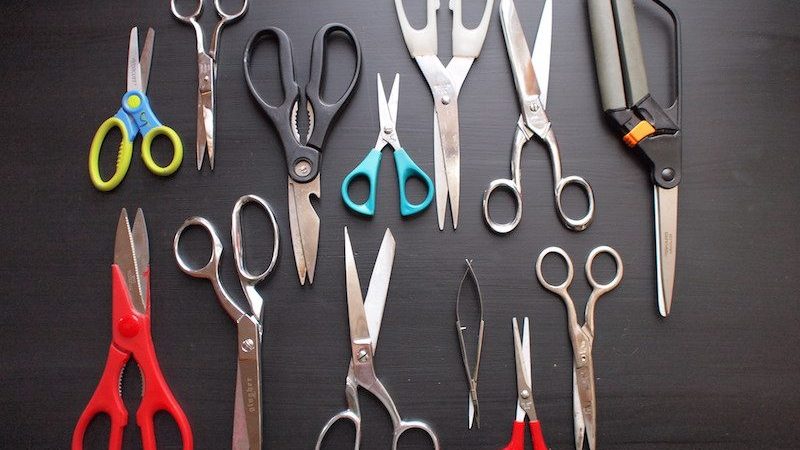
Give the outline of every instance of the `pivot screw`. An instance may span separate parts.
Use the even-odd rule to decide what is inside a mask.
[[[448,105],[450,102],[450,97],[447,95],[443,95],[441,99],[441,103],[444,105]]]
[[[358,359],[360,362],[364,362],[367,360],[367,356],[368,356],[367,352],[365,349],[361,349],[358,353]]]
[[[241,346],[242,350],[247,353],[252,352],[255,348],[255,343],[253,339],[250,338],[246,338],[248,339],[243,340]]]
[[[294,170],[297,175],[303,177],[307,176],[311,171],[311,164],[307,161],[300,161],[294,166]]]
[[[537,112],[539,108],[538,104],[534,102],[531,102],[530,106],[529,104],[529,109],[533,112]]]
[[[523,389],[520,393],[520,395],[523,399],[527,399],[530,397],[530,393],[527,389]]]
[[[390,126],[386,126],[385,128],[384,126],[383,132],[386,134],[391,134],[393,132],[393,128]]]
[[[675,177],[675,173],[674,169],[668,167],[668,168],[663,169],[661,173],[663,179],[668,182],[673,181]]]

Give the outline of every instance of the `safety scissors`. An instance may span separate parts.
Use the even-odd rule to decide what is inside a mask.
[[[585,270],[586,277],[592,289],[585,311],[585,323],[582,327],[578,324],[576,308],[568,290],[573,279],[574,271],[572,261],[566,252],[558,247],[550,247],[543,250],[536,261],[536,271],[538,280],[543,287],[559,296],[565,304],[567,311],[569,333],[573,351],[573,405],[575,441],[576,450],[583,450],[584,436],[588,435],[589,449],[596,449],[597,416],[595,382],[592,351],[595,334],[594,316],[595,304],[600,297],[614,289],[620,284],[623,274],[623,264],[620,256],[612,247],[600,246],[591,251],[586,261]],[[551,253],[561,256],[567,265],[567,277],[563,283],[556,285],[550,284],[542,274],[542,263],[545,257]],[[615,275],[610,282],[603,284],[597,282],[592,273],[592,265],[596,257],[605,252],[614,258],[616,267]]]
[[[149,245],[146,224],[142,210],[138,209],[131,230],[127,211],[122,209],[117,223],[112,272],[112,339],[104,371],[93,395],[77,422],[72,439],[72,450],[82,450],[85,432],[96,415],[104,414],[108,416],[111,424],[108,449],[118,450],[122,448],[123,431],[128,423],[128,414],[121,396],[122,374],[129,359],[133,357],[139,367],[142,379],[142,396],[135,420],[141,431],[142,446],[146,450],[156,450],[154,420],[155,414],[164,411],[173,417],[180,433],[184,450],[193,450],[193,438],[189,422],[166,382],[159,366],[152,340],[151,330]]]
[[[483,211],[486,222],[493,231],[500,233],[507,233],[515,229],[521,220],[523,203],[521,179],[521,158],[524,144],[536,136],[545,143],[550,154],[553,176],[555,205],[560,218],[566,227],[575,231],[582,231],[590,225],[594,212],[594,197],[591,187],[586,180],[578,176],[562,177],[561,158],[557,140],[546,112],[547,94],[549,80],[552,34],[552,0],[546,0],[544,6],[532,54],[528,56],[529,48],[513,0],[501,0],[499,9],[504,38],[515,84],[521,113],[517,123],[512,150],[511,165],[511,179],[496,179],[490,183],[483,197]],[[488,204],[491,195],[497,188],[504,188],[512,193],[516,204],[515,216],[509,223],[496,223],[490,216]],[[586,192],[588,203],[587,213],[582,218],[574,219],[567,216],[562,205],[562,195],[564,188],[572,183]]]
[[[658,302],[660,314],[664,317],[669,315],[673,298],[676,266],[678,195],[678,186],[681,180],[682,136],[680,129],[681,49],[681,37],[680,24],[676,14],[660,0],[652,0],[671,16],[675,29],[674,51],[676,56],[675,101],[666,109],[659,105],[650,94],[635,14],[632,0],[589,0],[589,14],[602,107],[608,117],[623,134],[623,140],[629,148],[637,148],[650,165],[654,194],[655,234]]]
[[[358,388],[362,387],[374,395],[383,405],[389,414],[393,425],[393,438],[392,449],[396,450],[399,438],[405,432],[412,429],[418,429],[428,434],[436,450],[440,449],[437,436],[427,423],[420,421],[406,421],[402,419],[391,397],[375,373],[373,362],[385,304],[395,251],[395,241],[390,230],[386,230],[370,280],[366,301],[362,300],[362,294],[353,252],[346,226],[344,232],[345,244],[345,259],[348,312],[352,357],[349,365],[345,391],[348,407],[331,418],[321,430],[315,449],[319,450],[326,434],[333,424],[342,419],[351,421],[355,428],[355,438],[354,449],[359,450],[361,435],[361,415],[358,397]]]
[[[472,29],[465,28],[462,21],[462,0],[450,0],[449,7],[453,13],[452,38],[452,57],[446,68],[438,57],[438,42],[436,22],[436,12],[439,8],[440,0],[427,0],[426,13],[427,20],[424,28],[416,29],[409,23],[401,0],[395,0],[395,5],[404,40],[411,56],[415,59],[429,86],[434,100],[434,156],[436,203],[439,229],[443,231],[448,198],[449,197],[454,230],[458,224],[460,189],[460,151],[458,105],[458,97],[460,90],[475,59],[479,56],[488,30],[490,15],[494,0],[487,0],[479,25]]]
[[[196,149],[197,169],[201,170],[207,147],[211,171],[214,169],[215,141],[215,86],[216,82],[219,38],[223,27],[240,19],[247,12],[249,0],[243,0],[242,8],[234,14],[228,14],[223,11],[219,0],[214,0],[214,7],[220,19],[215,26],[212,32],[210,44],[207,52],[205,48],[205,37],[198,20],[201,15],[204,4],[203,0],[197,0],[197,6],[191,14],[185,15],[179,13],[175,0],[171,0],[171,11],[175,18],[192,26],[195,32],[198,57],[198,86],[197,109],[197,132]]]
[[[277,261],[279,245],[279,229],[272,209],[266,201],[256,195],[246,195],[239,198],[235,204],[231,217],[232,224],[231,235],[237,271],[241,286],[250,307],[251,313],[247,312],[237,304],[222,285],[219,273],[219,266],[222,254],[223,246],[214,225],[203,217],[192,217],[186,220],[176,233],[173,243],[173,250],[178,265],[184,273],[197,278],[204,278],[210,281],[222,308],[237,325],[238,333],[237,351],[238,357],[234,409],[232,448],[236,450],[257,450],[262,448],[261,362],[262,318],[264,300],[255,288],[257,284],[265,279],[273,270]],[[254,274],[247,269],[244,262],[244,246],[241,228],[241,208],[248,203],[255,203],[265,210],[270,220],[273,231],[273,248],[272,257],[267,268],[259,274]],[[198,269],[190,266],[182,257],[179,250],[180,239],[185,229],[191,226],[198,226],[204,228],[212,239],[212,252],[209,260],[204,267]]]
[[[344,202],[351,210],[367,216],[373,216],[375,212],[378,176],[383,147],[389,146],[393,151],[398,180],[400,199],[400,210],[402,216],[409,216],[419,213],[428,207],[433,198],[434,187],[433,183],[426,173],[415,163],[401,145],[397,134],[396,121],[399,98],[399,74],[395,75],[388,101],[387,101],[380,73],[377,76],[380,129],[376,143],[361,163],[343,179],[341,193]],[[369,194],[365,202],[361,204],[357,204],[350,198],[348,190],[351,183],[358,177],[365,177],[369,183]],[[418,204],[411,203],[406,196],[406,183],[408,179],[413,177],[418,179],[426,185],[427,192],[424,200]]]
[[[164,176],[173,174],[180,166],[183,156],[183,147],[180,137],[172,128],[162,125],[153,112],[146,94],[149,79],[155,31],[149,28],[140,58],[138,42],[138,28],[132,27],[130,34],[127,64],[127,92],[122,96],[121,107],[114,116],[104,121],[96,132],[91,144],[89,158],[89,172],[92,183],[99,191],[110,191],[117,187],[125,176],[130,166],[133,150],[133,142],[140,133],[143,137],[141,155],[146,167],[155,175]],[[101,147],[109,132],[112,128],[118,128],[122,134],[115,172],[109,180],[103,180],[100,174],[99,163]],[[151,145],[154,139],[161,135],[166,136],[171,142],[173,149],[172,161],[166,166],[159,166],[153,159],[151,152]]]
[[[362,56],[360,45],[353,31],[343,24],[333,23],[322,26],[315,35],[312,48],[310,77],[303,97],[295,78],[291,42],[287,34],[279,28],[270,27],[254,33],[246,45],[243,58],[245,78],[252,96],[270,120],[277,131],[283,147],[288,171],[288,194],[289,216],[294,255],[300,284],[313,283],[319,238],[320,220],[311,203],[311,195],[320,198],[320,170],[323,147],[330,130],[349,100],[359,80]],[[341,33],[351,41],[355,52],[355,68],[351,82],[342,96],[334,103],[328,103],[320,97],[327,39],[335,33]],[[281,105],[271,105],[262,98],[253,82],[250,63],[254,47],[258,42],[271,37],[277,40],[279,55],[280,75],[284,96]],[[302,103],[310,119],[305,144],[301,139],[297,124],[297,112]]]

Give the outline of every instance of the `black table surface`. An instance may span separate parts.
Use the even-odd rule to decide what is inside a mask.
[[[163,373],[191,422],[197,449],[229,449],[232,430],[237,329],[219,306],[208,283],[188,277],[176,267],[171,238],[185,217],[202,214],[218,226],[226,247],[222,271],[227,288],[241,301],[228,240],[231,206],[240,195],[263,195],[276,209],[282,237],[278,268],[264,285],[263,396],[265,448],[312,449],[321,425],[344,405],[343,385],[349,356],[343,256],[343,226],[349,226],[364,290],[385,228],[390,226],[398,244],[375,367],[404,417],[428,420],[439,433],[444,449],[499,448],[509,440],[516,395],[511,317],[531,317],[534,399],[550,447],[572,449],[571,356],[564,305],[536,282],[534,260],[543,247],[559,245],[573,256],[577,271],[572,292],[581,311],[590,291],[582,272],[587,252],[602,243],[615,247],[624,258],[624,282],[598,304],[595,353],[599,446],[608,449],[797,449],[800,395],[798,234],[800,188],[795,126],[800,122],[800,1],[671,1],[683,23],[683,156],[676,289],[671,317],[657,315],[651,186],[644,163],[624,147],[601,115],[585,1],[556,2],[548,111],[560,139],[565,174],[582,174],[595,188],[596,220],[584,233],[569,232],[559,223],[552,203],[550,162],[540,143],[529,143],[522,161],[526,203],[522,225],[508,236],[491,234],[481,217],[481,195],[489,180],[508,176],[510,145],[518,110],[495,4],[487,40],[460,93],[461,213],[458,230],[438,231],[434,205],[416,218],[400,218],[393,158],[384,155],[376,217],[366,220],[348,211],[338,196],[341,180],[373,144],[377,129],[375,74],[401,74],[398,127],[401,141],[424,170],[433,175],[431,98],[424,79],[403,44],[392,1],[254,1],[243,21],[223,29],[218,72],[216,169],[197,172],[194,159],[196,68],[194,32],[171,16],[167,2],[9,1],[3,14],[0,77],[3,81],[0,170],[3,189],[0,339],[0,448],[67,448],[78,417],[100,378],[110,340],[111,286],[109,272],[119,209],[143,207],[149,229],[152,272],[152,334]],[[336,20],[353,27],[365,51],[360,86],[327,142],[322,172],[321,233],[314,286],[299,286],[290,244],[284,162],[277,135],[248,93],[243,77],[242,52],[250,33],[269,25],[283,27],[293,39],[297,79],[307,81],[311,39],[319,26]],[[165,180],[149,173],[137,155],[123,184],[112,193],[100,193],[91,186],[86,169],[89,143],[99,124],[117,110],[124,85],[128,31],[135,25],[157,29],[149,95],[158,116],[182,135],[186,156],[180,172]],[[485,299],[486,336],[479,382],[482,428],[467,430],[467,388],[456,339],[454,305],[466,258],[473,258]],[[669,20],[645,1],[638,14],[652,91],[665,104],[673,92]],[[362,394],[364,449],[390,448],[389,418],[374,398]],[[248,261],[256,268],[270,252],[269,230],[256,212],[247,210]],[[328,96],[345,86],[353,60],[345,41],[333,40],[329,60]],[[138,370],[127,370],[122,388],[131,416],[123,448],[141,447],[134,416],[140,383]],[[274,46],[256,53],[261,86],[279,98]],[[173,421],[161,413],[156,419],[160,448],[181,448]],[[542,1],[517,3],[532,43]],[[439,55],[450,55],[450,16],[444,0],[439,22]],[[106,448],[108,419],[91,426],[86,448]],[[336,426],[326,448],[352,448],[353,430]],[[208,246],[200,232],[190,233],[187,251],[200,263]],[[430,448],[424,436],[412,433],[401,441],[403,448]],[[469,288],[464,295],[466,317],[475,323],[475,295]],[[483,4],[467,1],[466,23],[476,24]],[[413,23],[422,24],[423,2],[408,4]],[[103,170],[113,167],[115,143],[104,147]],[[510,214],[510,198],[498,201],[497,214]],[[209,7],[202,21],[208,34],[215,18]],[[582,199],[571,191],[569,210],[580,210]],[[604,260],[597,272],[608,276],[613,265]]]

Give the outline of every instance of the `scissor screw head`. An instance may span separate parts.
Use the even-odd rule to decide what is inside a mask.
[[[387,127],[384,127],[383,132],[386,134],[391,134],[393,132],[393,128],[389,126],[385,126]]]
[[[675,172],[674,169],[670,168],[666,168],[662,170],[661,174],[663,179],[668,182],[673,180],[675,176]]]
[[[311,164],[307,161],[301,161],[295,164],[294,170],[297,175],[303,177],[308,175],[311,171]]]
[[[529,109],[533,112],[537,112],[539,108],[537,103],[533,102],[530,103]]]
[[[367,360],[367,356],[368,356],[367,352],[365,349],[361,349],[358,353],[358,359],[360,362],[364,362]]]
[[[527,399],[530,397],[530,393],[527,389],[523,389],[520,393],[520,395],[523,399]]]
[[[450,102],[450,97],[447,95],[443,95],[441,99],[441,103],[444,105],[448,105]]]
[[[249,352],[255,349],[255,343],[253,339],[249,338],[248,338],[243,341],[242,342],[241,347],[244,352]]]

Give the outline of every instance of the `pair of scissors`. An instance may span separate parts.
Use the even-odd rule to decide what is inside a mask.
[[[140,133],[143,137],[141,155],[146,167],[155,175],[166,176],[173,174],[179,168],[183,158],[183,147],[180,137],[172,128],[162,125],[151,108],[149,99],[146,95],[151,65],[155,31],[151,27],[148,31],[143,50],[139,55],[138,30],[135,26],[130,33],[127,64],[127,92],[122,96],[121,107],[114,116],[103,122],[94,136],[90,147],[89,162],[89,172],[92,183],[99,191],[111,191],[119,185],[125,176],[130,166],[133,150],[133,142]],[[121,132],[122,138],[120,143],[115,172],[110,179],[104,181],[100,173],[99,162],[101,147],[109,132],[112,128],[117,128]],[[166,166],[160,166],[152,159],[151,146],[154,139],[161,135],[166,136],[171,142],[173,149],[172,161]]]
[[[528,423],[533,450],[548,450],[536,412],[533,399],[531,367],[530,333],[529,328],[529,320],[526,316],[523,321],[523,333],[521,339],[517,318],[512,318],[517,385],[517,401],[515,421],[512,430],[512,438],[503,450],[523,450],[525,441],[525,416],[529,419]]]
[[[402,217],[416,214],[427,208],[432,201],[434,188],[433,183],[426,173],[415,163],[401,145],[397,134],[396,121],[399,98],[399,74],[395,75],[388,101],[387,101],[381,77],[379,73],[377,77],[380,129],[376,143],[361,163],[343,179],[341,193],[344,202],[351,210],[367,216],[373,216],[375,211],[377,188],[377,180],[383,148],[387,146],[392,148],[397,172],[400,197],[400,209]],[[365,177],[369,183],[369,194],[365,202],[361,204],[357,204],[350,198],[349,191],[350,184],[358,177]],[[406,196],[406,182],[413,177],[425,183],[427,191],[425,199],[417,204],[411,203]]]
[[[465,259],[467,267],[459,285],[456,302],[456,327],[462,359],[469,387],[468,404],[468,428],[471,429],[474,422],[480,429],[480,415],[477,391],[478,379],[484,336],[484,331],[483,300],[479,284],[470,259]],[[462,324],[460,313],[460,297],[463,285],[469,275],[477,292],[479,308],[479,322],[477,338],[476,359],[474,367],[470,368],[469,358],[467,354],[464,331],[468,328]]]
[[[288,206],[293,250],[300,284],[313,283],[319,239],[320,220],[311,203],[311,195],[320,198],[320,169],[323,146],[330,130],[349,100],[359,80],[362,57],[361,47],[353,31],[343,24],[332,23],[322,26],[315,35],[312,48],[310,77],[305,89],[305,98],[301,98],[301,91],[295,78],[291,42],[287,34],[279,28],[270,27],[254,33],[246,45],[243,58],[245,78],[251,94],[276,129],[283,147],[288,171]],[[330,37],[339,32],[349,39],[355,51],[355,68],[351,82],[341,97],[332,104],[321,99],[321,88],[327,42]],[[255,44],[267,38],[277,39],[279,57],[280,75],[284,96],[281,105],[271,105],[264,100],[254,85],[250,62]],[[302,102],[310,120],[304,144],[297,126],[297,114]]]
[[[261,363],[262,317],[264,300],[256,290],[256,285],[267,277],[273,270],[277,261],[279,245],[279,232],[278,225],[271,207],[263,198],[253,195],[246,195],[239,198],[234,206],[231,217],[232,224],[231,235],[237,271],[241,286],[250,307],[251,313],[247,312],[237,304],[222,285],[219,273],[219,266],[223,250],[223,246],[216,229],[212,223],[203,217],[192,217],[186,220],[177,231],[173,243],[173,250],[178,265],[183,272],[193,277],[206,279],[210,281],[220,304],[228,315],[237,325],[238,333],[237,351],[238,351],[232,444],[234,450],[256,450],[262,448]],[[258,274],[254,274],[247,269],[244,262],[244,246],[241,228],[241,208],[248,203],[258,204],[267,213],[273,230],[273,250],[270,262],[266,269]],[[212,252],[209,260],[203,268],[194,268],[187,263],[180,254],[179,245],[183,232],[190,226],[198,226],[205,229],[211,237]]]
[[[487,0],[480,23],[473,29],[466,28],[462,21],[462,7],[461,0],[450,0],[449,6],[453,13],[452,38],[452,57],[446,68],[438,57],[438,42],[436,22],[436,14],[441,0],[427,0],[426,13],[427,20],[424,28],[416,29],[409,23],[401,0],[395,0],[395,5],[404,40],[411,56],[415,59],[429,86],[434,100],[434,155],[436,202],[439,229],[443,231],[448,199],[449,197],[454,230],[457,228],[459,211],[460,185],[460,152],[458,102],[459,92],[475,59],[479,56],[488,30],[490,15],[494,0]]]
[[[594,209],[594,198],[592,189],[586,180],[578,176],[562,176],[561,159],[559,147],[550,121],[545,110],[549,80],[552,34],[552,0],[546,0],[541,17],[533,51],[529,57],[529,48],[513,0],[501,0],[499,9],[504,38],[515,84],[521,114],[517,122],[512,150],[511,165],[511,179],[496,179],[490,183],[483,196],[483,212],[485,220],[491,229],[498,233],[507,233],[515,229],[521,220],[523,203],[521,179],[521,158],[524,144],[536,136],[545,143],[549,152],[552,166],[556,209],[563,224],[568,228],[575,231],[581,231],[587,228],[593,219]],[[499,187],[512,193],[516,204],[515,216],[509,223],[498,223],[491,218],[488,205],[490,197]],[[567,216],[562,206],[562,195],[564,188],[572,183],[586,192],[588,203],[588,211],[582,218],[574,219]]]
[[[392,449],[396,450],[399,438],[405,432],[412,429],[418,429],[428,434],[436,450],[440,449],[438,437],[427,423],[420,421],[406,421],[401,418],[393,400],[375,373],[373,360],[377,345],[393,262],[395,250],[395,241],[390,229],[386,230],[370,280],[366,301],[362,297],[362,293],[352,247],[346,226],[344,230],[347,298],[350,335],[352,357],[349,365],[345,388],[345,392],[348,408],[335,415],[325,424],[320,433],[315,448],[319,450],[325,436],[333,424],[342,419],[351,421],[355,428],[355,438],[354,449],[359,450],[361,435],[361,415],[358,397],[358,388],[362,387],[374,395],[383,405],[389,414],[393,425],[393,438]]]
[[[637,148],[650,167],[654,193],[655,235],[658,303],[660,314],[665,318],[670,312],[673,298],[676,266],[678,195],[678,186],[681,180],[682,135],[680,130],[681,40],[680,24],[676,14],[660,0],[652,0],[670,15],[675,29],[674,49],[676,60],[675,86],[676,91],[673,103],[665,110],[650,94],[635,14],[632,0],[589,0],[589,14],[597,74],[600,89],[602,106],[607,116],[623,134],[623,140],[629,148]]]
[[[585,269],[586,277],[592,289],[584,314],[585,322],[583,326],[578,325],[576,308],[568,290],[573,279],[574,272],[572,260],[564,250],[558,247],[548,247],[541,252],[536,262],[536,272],[538,280],[543,287],[559,296],[567,308],[568,325],[573,354],[573,406],[575,441],[576,450],[582,450],[585,436],[588,435],[589,449],[596,449],[597,416],[595,382],[592,352],[595,334],[595,323],[594,319],[595,305],[598,299],[618,286],[623,278],[623,264],[620,256],[612,247],[600,246],[593,249],[587,258]],[[546,280],[542,272],[542,264],[545,257],[551,254],[558,254],[567,264],[567,277],[561,284],[553,285]],[[615,275],[610,282],[603,284],[597,282],[592,273],[592,266],[596,257],[604,252],[614,259],[616,267]]]
[[[215,141],[215,88],[218,56],[217,52],[221,31],[224,25],[237,21],[247,12],[249,0],[244,0],[241,9],[233,14],[228,14],[223,11],[219,0],[214,0],[214,7],[220,19],[213,29],[208,51],[205,48],[205,37],[198,20],[201,15],[204,4],[203,0],[197,0],[197,4],[193,12],[188,15],[180,14],[175,0],[171,0],[171,11],[175,18],[192,26],[195,32],[198,57],[198,85],[197,108],[197,132],[196,149],[197,169],[201,170],[207,147],[211,171],[214,169]]]
[[[72,437],[72,450],[82,450],[85,432],[96,415],[104,414],[109,417],[111,426],[108,447],[112,450],[122,450],[123,431],[128,423],[128,414],[121,396],[122,373],[129,359],[133,357],[139,367],[142,379],[142,398],[135,418],[141,432],[142,445],[145,450],[156,450],[154,416],[160,412],[165,412],[172,416],[180,432],[184,450],[193,450],[193,437],[189,422],[166,382],[159,366],[151,336],[149,246],[146,224],[142,210],[138,209],[131,229],[127,212],[123,208],[117,223],[112,272],[112,339],[104,371],[93,395],[79,418]]]

